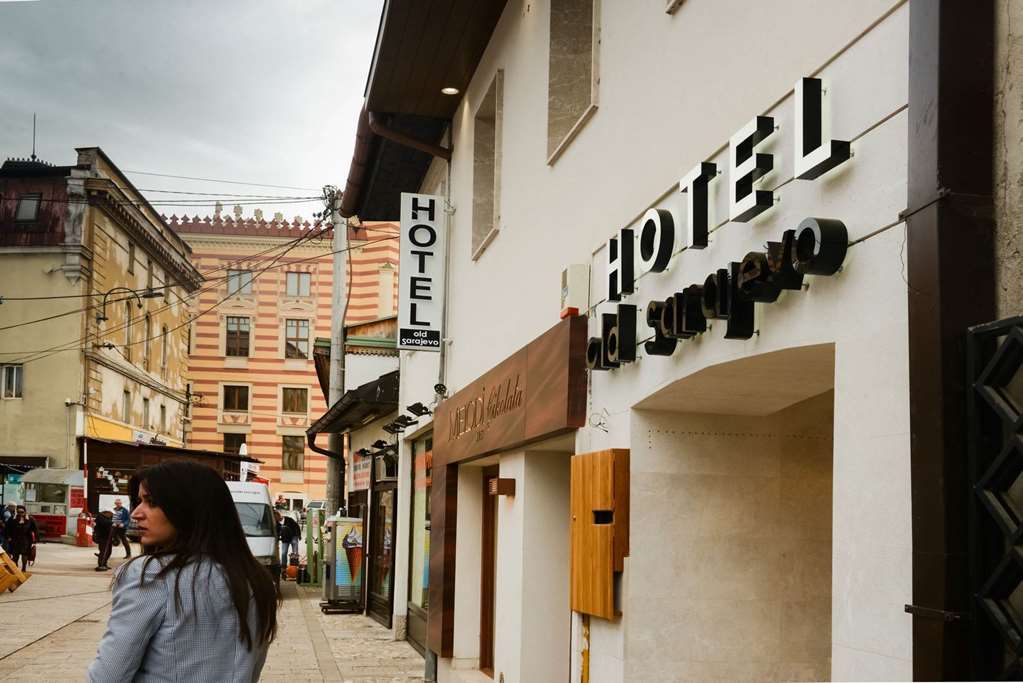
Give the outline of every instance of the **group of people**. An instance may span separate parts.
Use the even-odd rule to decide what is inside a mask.
[[[2,546],[4,550],[16,564],[20,563],[22,571],[26,570],[29,563],[35,563],[35,550],[38,539],[38,528],[34,519],[29,516],[25,506],[10,503],[3,509],[0,527]]]
[[[132,554],[130,542],[127,536],[127,530],[130,523],[130,514],[127,508],[123,507],[121,499],[115,499],[113,510],[106,510],[97,515],[94,520],[93,541],[101,548],[96,554],[98,561],[95,571],[111,570],[107,563],[115,545],[123,545],[125,552],[125,559],[130,559]]]

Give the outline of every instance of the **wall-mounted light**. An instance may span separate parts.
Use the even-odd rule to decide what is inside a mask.
[[[379,449],[385,448],[390,445],[382,439],[377,440],[370,445],[374,448]]]
[[[371,452],[370,450],[365,448],[360,448],[362,449],[358,449],[355,453],[361,457],[365,457],[370,456]]]
[[[436,395],[446,397],[448,389],[443,383],[439,383],[434,385],[434,390]]]
[[[449,87],[444,87],[440,90],[443,94],[451,96],[459,94],[459,89],[454,87],[448,86]]]
[[[406,427],[417,424],[419,422],[405,415],[399,415],[395,420],[393,424],[404,427]]]
[[[432,414],[432,411],[428,408],[421,402],[417,402],[410,405],[406,408],[409,412],[418,417],[422,417],[426,415]]]
[[[389,434],[396,435],[404,431],[404,427],[393,423],[382,426],[383,430]]]

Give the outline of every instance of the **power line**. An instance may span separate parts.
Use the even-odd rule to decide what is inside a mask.
[[[231,193],[215,193],[173,190],[156,189],[148,188],[135,188],[141,192],[151,192],[173,194],[193,195],[223,197],[239,197],[258,198],[265,199],[269,198],[290,199],[308,199],[311,197],[305,196],[275,195],[241,194]],[[322,199],[322,197],[317,197],[317,199]]]
[[[99,340],[104,334],[108,336],[123,330],[136,322],[144,320],[148,316],[157,315],[174,305],[169,303],[163,307],[132,318],[124,323],[113,328],[86,335],[76,340],[63,343],[38,351],[36,356],[7,362],[26,364],[42,359],[63,351],[72,350],[80,344],[93,340]],[[298,246],[301,241],[311,236],[304,236],[296,239],[286,251],[274,258],[270,265],[260,270],[250,281],[254,282],[259,276],[272,269],[289,266],[322,258],[329,255],[363,248],[371,244],[398,238],[396,235],[366,242],[343,250],[339,250],[301,259],[294,259],[276,266],[274,264],[290,251]],[[183,323],[156,335],[152,335],[142,340],[130,342],[122,346],[129,346],[159,338],[190,324],[234,296],[237,292],[229,292],[228,295],[219,300],[207,309],[191,317]],[[213,288],[209,287],[195,291],[186,297],[179,297],[179,303],[199,296]],[[321,232],[327,231],[325,227]]]
[[[125,170],[124,173],[189,180],[230,184],[243,185],[255,187],[266,187],[282,189],[287,189],[311,191],[319,191],[321,188],[314,188],[290,186],[246,182],[233,180],[215,179],[185,176],[178,175],[139,171]]]

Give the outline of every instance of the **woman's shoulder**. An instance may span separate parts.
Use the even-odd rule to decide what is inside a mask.
[[[161,573],[169,562],[169,558],[143,555],[131,559],[117,568],[113,581],[115,588],[141,586],[154,582],[159,582],[164,578]]]

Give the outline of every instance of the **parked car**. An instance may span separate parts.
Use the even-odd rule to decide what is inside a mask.
[[[228,481],[227,484],[233,498],[249,548],[255,558],[267,567],[277,582],[280,577],[280,552],[273,512],[272,498],[266,485],[258,482],[250,482]]]

